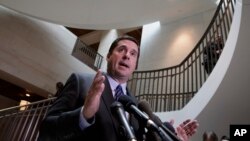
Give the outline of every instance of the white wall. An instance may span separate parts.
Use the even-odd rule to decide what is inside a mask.
[[[77,37],[67,30],[62,26],[41,21],[24,16],[0,6],[0,78],[29,89],[34,92],[46,97],[50,93],[55,93],[56,89],[55,88],[56,82],[60,81],[64,82],[72,72],[76,72],[85,71],[94,73],[94,71],[76,59],[71,54],[73,48]]]
[[[207,27],[210,22],[213,15],[215,9],[213,9],[200,14],[194,15],[190,17],[185,18],[181,20],[169,23],[165,23],[162,21],[159,23],[154,23],[143,26],[143,31],[141,45],[141,53],[138,70],[151,70],[164,68],[172,66],[177,65],[183,61],[186,56],[187,56],[194,47],[204,33]]]

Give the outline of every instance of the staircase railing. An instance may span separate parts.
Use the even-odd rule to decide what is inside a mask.
[[[55,98],[51,98],[49,99],[48,99],[22,106],[18,106],[4,109],[0,111],[0,140],[3,141],[33,141],[37,140],[38,135],[39,131],[39,128],[41,121],[44,117],[49,107]]]
[[[91,48],[89,47],[83,42],[78,38],[75,44],[75,46],[72,52],[72,55],[82,62],[84,63],[95,70],[97,70],[101,68],[102,60],[103,60],[103,56],[102,56],[97,52]]]
[[[154,112],[158,112],[178,110],[184,107],[192,98],[198,91],[206,80],[216,63],[219,58],[220,54],[213,54],[213,51],[222,51],[224,45],[227,39],[228,33],[229,33],[233,15],[234,14],[235,0],[221,0],[210,23],[205,32],[199,41],[189,55],[178,65],[171,67],[157,70],[141,71],[135,71],[128,84],[129,88],[132,92],[139,100],[146,99],[150,104]]]

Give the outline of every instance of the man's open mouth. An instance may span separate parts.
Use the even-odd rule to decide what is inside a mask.
[[[126,63],[122,62],[119,63],[120,66],[125,66],[123,67],[129,68],[129,67]]]

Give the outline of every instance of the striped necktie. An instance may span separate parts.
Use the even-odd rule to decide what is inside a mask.
[[[123,93],[121,85],[118,85],[115,90],[115,100],[118,101],[119,97],[125,94]]]

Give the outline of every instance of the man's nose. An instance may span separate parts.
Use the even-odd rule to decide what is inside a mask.
[[[124,59],[130,59],[130,55],[128,51],[126,51],[123,56]]]

